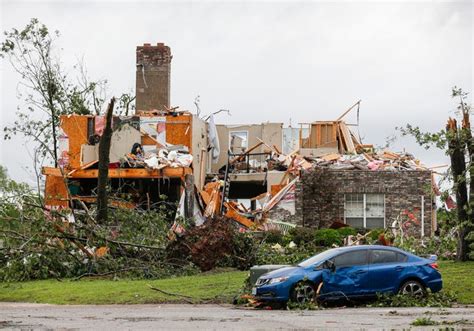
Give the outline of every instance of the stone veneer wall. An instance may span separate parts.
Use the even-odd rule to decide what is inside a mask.
[[[386,225],[389,226],[406,209],[421,221],[421,196],[424,196],[424,232],[427,237],[432,233],[432,216],[434,212],[431,183],[432,177],[430,171],[374,171],[352,170],[334,170],[321,168],[302,173],[301,178],[296,187],[296,214],[293,220],[298,225],[307,227],[322,228],[328,227],[335,221],[344,222],[344,194],[349,193],[373,193],[385,195],[385,215]],[[410,233],[421,236],[421,225],[411,227]]]

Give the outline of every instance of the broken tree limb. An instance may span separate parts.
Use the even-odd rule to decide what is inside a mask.
[[[191,174],[187,174],[189,175],[185,175],[185,186],[184,190],[185,198],[184,211],[184,215],[186,219],[192,219],[194,215],[194,197],[195,193],[194,186],[194,176]]]
[[[149,267],[129,267],[131,268],[126,268],[103,273],[85,273],[79,276],[72,279],[73,281],[77,281],[83,278],[88,277],[102,277],[111,275],[123,272],[140,269],[146,269]]]
[[[97,198],[97,214],[96,219],[97,223],[106,222],[108,218],[108,199],[107,195],[108,179],[108,171],[110,159],[109,157],[112,134],[112,118],[115,98],[112,98],[108,106],[106,117],[106,123],[104,131],[99,143],[99,156],[98,175]]]
[[[190,304],[195,304],[196,302],[190,300],[194,300],[195,299],[189,296],[179,294],[168,292],[158,288],[151,286],[153,285],[148,284],[148,287],[152,290],[159,292],[166,295],[178,297],[182,298],[184,301]]]

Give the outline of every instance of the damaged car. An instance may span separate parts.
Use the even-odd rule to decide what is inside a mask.
[[[286,267],[269,272],[259,277],[252,291],[256,299],[263,301],[286,302],[290,300],[299,303],[309,302],[314,300],[323,301],[346,299],[358,299],[374,297],[380,293],[403,294],[418,297],[422,297],[426,295],[428,289],[432,292],[439,292],[442,288],[442,278],[436,262],[436,256],[432,256],[428,259],[420,257],[394,247],[372,245],[335,248],[328,250],[307,259],[295,266]]]

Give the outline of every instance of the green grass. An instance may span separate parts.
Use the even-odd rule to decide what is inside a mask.
[[[31,302],[57,304],[113,304],[168,303],[181,303],[186,301],[182,298],[168,295],[150,289],[148,285],[173,293],[189,296],[196,302],[210,301],[215,302],[229,302],[239,291],[243,284],[248,272],[236,271],[215,273],[205,273],[200,275],[156,280],[83,280],[77,281],[65,280],[61,282],[56,280],[50,280],[23,282],[7,283],[0,284],[0,301]],[[450,261],[439,261],[440,269],[443,276],[444,290],[456,292],[460,304],[474,304],[474,262],[467,262],[461,263]]]
[[[181,303],[187,301],[182,298],[164,294],[150,289],[148,284],[165,291],[192,297],[193,302],[211,301],[216,302],[231,302],[232,298],[238,293],[243,284],[249,272],[235,271],[216,273],[207,273],[199,275],[156,280],[83,280],[77,281],[65,280],[61,282],[56,280],[47,280],[24,282],[6,283],[0,284],[0,301],[45,303],[56,304],[133,304],[156,303]]]
[[[440,271],[443,278],[443,291],[451,291],[456,293],[459,303],[464,304],[474,304],[474,261],[466,262],[443,261],[439,261]]]

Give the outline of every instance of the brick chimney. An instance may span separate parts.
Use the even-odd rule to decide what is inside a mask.
[[[142,46],[137,46],[136,51],[136,110],[150,110],[154,109],[161,110],[165,107],[170,107],[170,71],[172,55],[169,47],[159,42],[156,46],[146,43]]]

